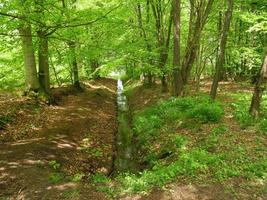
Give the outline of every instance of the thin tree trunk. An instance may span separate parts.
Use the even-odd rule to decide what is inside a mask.
[[[52,69],[53,69],[54,74],[56,81],[59,87],[60,85],[61,87],[61,83],[59,79],[58,74],[55,67],[53,63],[52,57],[50,55],[49,57],[50,61]]]
[[[231,20],[232,16],[233,8],[233,0],[228,0],[228,7],[225,16],[222,33],[221,38],[219,54],[217,58],[216,65],[216,69],[212,85],[210,95],[211,99],[215,100],[214,99],[216,98],[217,90],[219,83],[219,82],[224,65],[225,59],[225,50],[227,42],[227,39],[230,27]]]
[[[27,24],[23,24],[19,29],[19,30],[21,37],[22,42],[22,46],[24,61],[25,81],[25,91],[26,95],[29,91],[33,91],[38,92],[39,90],[40,85],[37,76],[36,63],[35,58],[33,45],[32,40],[31,26]]]
[[[252,100],[249,112],[250,112],[251,115],[256,118],[257,117],[259,116],[260,110],[260,105],[263,92],[264,91],[266,87],[267,73],[267,55],[266,55],[260,72],[256,83]]]
[[[69,46],[70,50],[71,60],[73,75],[73,79],[74,85],[77,89],[81,89],[79,78],[79,74],[77,61],[76,54],[76,46],[75,42],[69,42]]]
[[[181,66],[180,61],[180,42],[181,18],[181,1],[179,0],[173,0],[173,15],[174,35],[174,40],[173,59],[173,95],[175,96],[179,96],[181,95],[183,83],[182,82]]]
[[[143,37],[145,41],[147,48],[148,53],[151,54],[152,51],[151,46],[148,41],[147,34],[143,26],[143,20],[141,8],[141,4],[139,3],[137,3],[136,11],[137,13],[138,24],[141,31],[140,33],[141,37]],[[150,85],[151,87],[152,83],[153,76],[151,72],[147,72],[145,75],[145,84],[146,82],[149,87]],[[152,61],[149,57],[149,63],[152,67]],[[149,4],[146,6],[149,7]],[[149,12],[149,10],[146,11]],[[148,21],[150,20],[148,19],[147,19]],[[147,18],[149,17],[148,15]]]
[[[47,95],[50,97],[51,97],[50,83],[49,64],[48,45],[48,39],[45,34],[46,33],[41,30],[37,32],[39,41],[38,51],[39,65],[39,81],[42,89],[45,93]]]
[[[165,38],[164,31],[165,29],[163,21],[163,15],[161,6],[162,2],[160,1],[156,2],[150,2],[152,9],[153,15],[154,15],[157,34],[157,40],[159,51],[159,61],[161,69],[162,74],[161,77],[162,88],[162,92],[167,92],[168,90],[168,86],[166,76],[166,71],[165,66],[167,62],[169,53],[168,51],[169,51],[170,38],[172,26],[172,18],[173,20],[172,13],[172,8],[170,12],[169,23],[167,28],[167,32],[166,41]]]

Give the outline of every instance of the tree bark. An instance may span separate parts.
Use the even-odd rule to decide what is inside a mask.
[[[189,77],[195,61],[196,60],[197,50],[200,42],[201,36],[202,31],[206,23],[207,19],[212,7],[214,0],[210,0],[206,1],[203,0],[198,2],[195,0],[190,0],[190,8],[191,6],[190,15],[190,20],[188,37],[186,51],[183,61],[182,68],[183,87],[188,83]]]
[[[39,67],[39,81],[42,89],[44,93],[50,97],[51,96],[50,83],[49,64],[48,44],[48,39],[44,31],[40,30],[37,33],[39,41],[38,49]]]
[[[168,86],[166,76],[166,71],[165,67],[168,59],[169,54],[169,50],[170,38],[172,27],[172,19],[173,19],[172,15],[172,10],[171,8],[168,26],[169,27],[165,28],[163,21],[163,17],[162,4],[161,0],[157,2],[150,2],[152,8],[153,16],[154,14],[157,36],[157,40],[159,52],[159,62],[161,69],[162,74],[161,76],[162,92],[167,92],[168,90]],[[164,30],[167,29],[167,34]]]
[[[140,36],[143,37],[146,44],[146,47],[149,54],[151,54],[152,50],[151,45],[149,43],[146,31],[145,30],[143,24],[143,20],[141,8],[141,4],[139,3],[137,3],[136,10],[137,13],[138,25],[141,31],[140,32]],[[144,74],[145,78],[145,83],[149,86],[151,86],[153,82],[152,83],[153,77],[153,76],[151,72],[146,72],[148,73]],[[149,63],[152,67],[153,64],[151,58],[149,58]],[[149,21],[149,14],[147,14],[147,21]],[[147,7],[149,7],[149,3],[147,1]],[[146,11],[149,12],[149,10]]]
[[[76,46],[75,42],[69,42],[70,54],[72,67],[73,75],[73,79],[74,87],[78,89],[81,89],[81,87],[79,79],[79,73],[77,61],[76,52]]]
[[[182,92],[182,87],[183,83],[181,71],[180,56],[180,42],[181,22],[181,1],[179,0],[173,0],[173,15],[174,35],[174,39],[173,58],[173,95],[176,96],[180,96]]]
[[[255,85],[254,92],[251,104],[250,109],[249,111],[251,115],[255,118],[256,118],[259,116],[260,110],[260,105],[263,92],[266,88],[267,72],[267,55],[266,55],[261,69],[259,74],[258,77],[257,81]]]
[[[37,76],[36,63],[35,58],[33,45],[32,40],[31,26],[28,24],[23,24],[19,29],[19,30],[21,37],[22,42],[22,46],[24,61],[25,81],[25,92],[26,94],[31,91],[33,91],[38,92],[39,90],[40,85]]]
[[[224,66],[225,60],[225,50],[227,42],[228,34],[229,32],[232,15],[233,9],[233,0],[228,0],[228,6],[227,10],[225,14],[224,24],[223,25],[219,50],[219,54],[216,61],[216,69],[212,85],[210,93],[210,97],[214,100],[216,98],[217,90],[219,83],[222,71]]]

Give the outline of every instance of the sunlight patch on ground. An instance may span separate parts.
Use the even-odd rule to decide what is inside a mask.
[[[46,138],[44,137],[40,137],[42,138],[38,138],[32,139],[22,140],[12,143],[11,146],[25,145],[31,143],[38,141],[43,140]]]
[[[77,187],[77,184],[75,183],[70,182],[72,183],[67,183],[59,185],[54,186],[50,186],[45,189],[50,190],[55,190],[53,189],[64,191],[62,190],[67,190],[68,189]]]
[[[107,90],[112,93],[115,93],[115,91],[103,85],[98,86],[90,84],[90,83],[87,82],[83,83],[93,89],[103,89]]]

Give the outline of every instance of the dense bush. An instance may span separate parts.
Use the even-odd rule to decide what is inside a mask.
[[[173,123],[173,122],[178,120],[195,119],[201,122],[207,123],[208,122],[218,122],[222,117],[224,113],[222,106],[216,102],[211,102],[208,97],[204,97],[200,96],[200,97],[173,98],[163,102],[159,103],[156,105],[148,108],[134,117],[134,127],[136,132],[145,134],[154,132],[158,129],[169,123]]]
[[[202,121],[203,122],[217,122],[220,120],[224,113],[222,107],[216,103],[209,103],[205,102],[203,103],[197,104],[193,109],[189,111],[189,115],[191,118],[195,118]]]

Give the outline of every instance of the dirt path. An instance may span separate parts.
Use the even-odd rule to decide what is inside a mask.
[[[50,117],[45,121],[45,126],[39,130],[33,131],[34,138],[1,144],[0,147],[0,199],[68,199],[106,199],[103,195],[95,191],[90,185],[73,181],[73,175],[78,175],[85,174],[87,179],[93,172],[109,173],[112,168],[114,148],[114,139],[117,131],[116,108],[116,82],[108,80],[102,80],[87,88],[85,92],[67,96],[60,101],[58,106],[46,108],[46,115]]]

